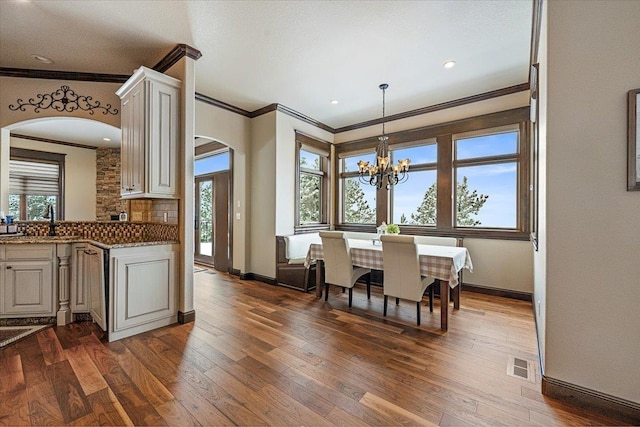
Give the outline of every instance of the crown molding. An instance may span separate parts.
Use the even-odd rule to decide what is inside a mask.
[[[339,133],[367,127],[388,122],[412,117],[460,106],[499,97],[524,91],[529,89],[529,82],[478,94],[458,99],[416,109],[388,116],[384,118],[379,118],[342,127],[336,128],[334,133]]]
[[[88,149],[93,150],[97,150],[98,147],[77,143],[63,141],[46,138],[37,137],[21,134],[11,132],[9,136],[22,139],[35,141],[49,143],[60,145],[69,146],[77,148]]]
[[[195,95],[195,100],[226,110],[246,117],[251,118],[251,112],[224,102],[213,98],[203,94],[196,92]]]
[[[80,72],[45,70],[0,67],[0,76],[37,79],[67,80],[74,81],[84,81],[106,83],[125,83],[130,76],[128,75]]]
[[[178,44],[154,66],[152,68],[156,71],[161,72],[165,72],[185,56],[194,60],[198,60],[203,54],[197,49],[185,44]]]

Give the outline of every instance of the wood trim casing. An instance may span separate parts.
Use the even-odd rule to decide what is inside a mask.
[[[178,322],[181,324],[190,323],[195,321],[196,317],[196,315],[195,310],[190,310],[192,311],[184,312],[178,311]]]
[[[181,59],[185,56],[194,60],[198,60],[203,54],[197,49],[185,44],[178,44],[154,66],[152,68],[156,71],[163,73],[169,69]]]
[[[83,144],[63,141],[45,138],[30,136],[22,134],[10,133],[11,137],[35,141],[55,144],[74,147],[76,148],[80,148],[93,150],[97,150],[98,147],[91,146]]]
[[[534,64],[538,62],[538,56],[540,39],[542,19],[543,0],[533,0],[532,26],[531,35],[530,58],[530,67]],[[531,81],[531,77],[529,74],[529,81]]]
[[[461,288],[462,292],[471,292],[493,296],[503,297],[513,299],[525,301],[532,302],[534,296],[530,293],[512,290],[495,288],[472,284],[462,283]]]
[[[246,110],[240,108],[224,102],[213,98],[203,94],[196,92],[195,95],[195,100],[210,105],[247,117],[250,118],[252,117],[250,112]]]
[[[576,406],[598,411],[606,415],[610,415],[618,419],[625,419],[629,425],[640,425],[640,404],[606,394],[560,380],[542,375],[542,395],[562,401]]]
[[[84,81],[106,83],[125,83],[130,77],[130,75],[97,73],[79,72],[47,70],[14,68],[0,67],[0,76],[9,77],[40,79],[65,80],[76,81]]]

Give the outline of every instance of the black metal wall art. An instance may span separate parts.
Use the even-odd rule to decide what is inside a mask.
[[[77,110],[88,111],[90,115],[93,115],[95,110],[101,111],[105,115],[109,114],[118,115],[118,109],[114,108],[109,104],[102,106],[100,101],[94,100],[92,96],[79,95],[68,86],[64,85],[50,94],[37,94],[35,99],[31,97],[27,102],[20,99],[17,100],[17,105],[9,105],[9,109],[13,111],[26,111],[24,107],[34,107],[34,112],[38,113],[43,110],[52,108],[60,112],[72,112]]]

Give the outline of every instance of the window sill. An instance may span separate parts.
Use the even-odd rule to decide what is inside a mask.
[[[530,241],[530,234],[518,230],[496,229],[470,229],[464,228],[441,230],[431,227],[424,227],[404,225],[400,225],[401,234],[450,237],[506,240]],[[355,224],[341,224],[335,226],[335,230],[348,231],[376,232],[376,225]]]

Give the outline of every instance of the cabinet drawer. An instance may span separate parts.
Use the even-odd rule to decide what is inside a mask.
[[[18,244],[13,245],[9,245],[5,247],[5,261],[34,260],[52,260],[54,256],[55,246],[47,244],[37,245],[39,244],[30,244],[26,245]]]

